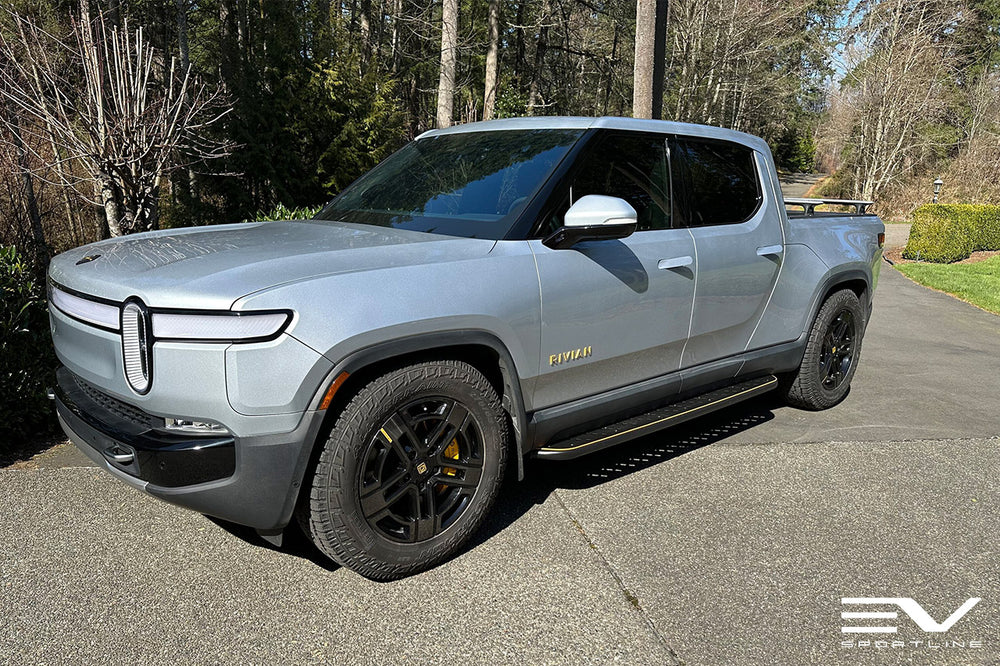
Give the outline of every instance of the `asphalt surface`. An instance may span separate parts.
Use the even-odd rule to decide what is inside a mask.
[[[525,482],[508,486],[498,510],[471,549],[431,572],[381,585],[326,564],[303,542],[275,551],[247,532],[142,496],[65,451],[46,455],[34,469],[0,470],[0,663],[190,663],[497,664],[1000,664],[1000,566],[996,536],[1000,529],[1000,318],[912,283],[885,265],[853,390],[843,403],[823,413],[798,412],[766,397],[571,464],[532,463]],[[844,597],[909,597],[940,623],[969,598],[982,600],[945,633],[925,633],[897,607],[844,607]],[[843,610],[898,611],[898,619],[841,620]],[[841,625],[898,626],[895,634],[843,634]]]
[[[804,197],[812,186],[826,176],[824,174],[798,173],[782,174],[780,185],[782,192],[785,197]]]

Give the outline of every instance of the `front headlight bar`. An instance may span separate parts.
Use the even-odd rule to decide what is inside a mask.
[[[290,312],[214,313],[193,313],[179,314],[153,311],[151,318],[153,338],[157,340],[179,340],[212,342],[221,341],[243,342],[272,339],[283,330],[291,318]]]
[[[119,331],[121,306],[82,297],[51,285],[49,296],[50,303],[64,313],[73,318],[108,330]]]
[[[147,308],[151,333],[149,342],[167,340],[216,343],[221,342],[242,343],[264,341],[276,338],[291,322],[293,313],[287,310],[242,312],[186,310]],[[49,303],[70,317],[106,330],[120,332],[123,313],[130,303],[138,303],[138,299],[131,299],[125,304],[115,303],[76,293],[53,283],[50,287]]]

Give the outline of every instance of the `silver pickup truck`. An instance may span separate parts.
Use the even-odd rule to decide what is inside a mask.
[[[493,504],[508,466],[522,477],[524,458],[568,459],[625,442],[772,390],[781,390],[791,404],[812,410],[831,407],[844,397],[856,369],[882,254],[884,226],[861,202],[848,202],[850,214],[816,212],[824,200],[783,200],[769,147],[757,137],[713,127],[620,118],[530,118],[470,124],[423,134],[346,189],[313,219],[158,231],[95,243],[57,256],[50,267],[51,332],[61,367],[55,392],[58,416],[68,435],[94,461],[127,484],[170,502],[253,528],[276,544],[295,519],[325,555],[375,580],[401,577],[430,567],[459,551]]]

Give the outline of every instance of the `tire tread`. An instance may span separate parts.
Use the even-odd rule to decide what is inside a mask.
[[[407,576],[434,566],[458,551],[477,529],[498,495],[506,465],[508,434],[508,421],[495,389],[478,369],[462,361],[446,359],[413,364],[391,371],[371,381],[357,392],[339,415],[318,458],[308,501],[302,503],[299,516],[300,521],[320,551],[338,563],[374,580],[390,580]],[[454,381],[463,382],[483,398],[494,422],[480,424],[484,430],[495,426],[500,442],[499,476],[487,491],[484,501],[476,502],[466,510],[474,513],[462,517],[463,524],[455,526],[448,538],[436,543],[427,556],[417,558],[410,564],[389,563],[372,556],[353,534],[347,522],[347,512],[343,505],[348,493],[341,485],[347,463],[345,458],[358,437],[365,437],[365,419],[381,405],[395,403],[408,387],[416,385],[433,386]]]

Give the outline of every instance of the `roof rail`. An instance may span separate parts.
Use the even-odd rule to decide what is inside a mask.
[[[814,215],[816,206],[827,205],[837,205],[854,207],[857,215],[863,215],[867,214],[867,208],[875,203],[873,201],[840,199],[814,198],[796,198],[791,197],[783,199],[786,206],[795,206],[803,208],[806,215]]]

